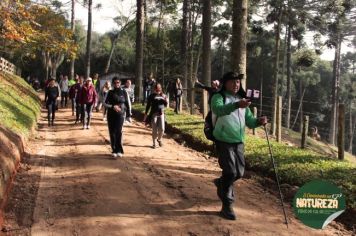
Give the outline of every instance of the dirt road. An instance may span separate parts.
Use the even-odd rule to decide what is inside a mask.
[[[264,235],[347,235],[351,232],[341,231],[331,226],[322,231],[314,230],[302,225],[294,217],[289,207],[288,211],[290,226],[288,230],[284,224],[277,197],[264,190],[252,176],[236,183],[237,200],[234,208],[238,216],[238,221],[227,221],[218,216],[220,205],[212,180],[221,174],[216,160],[178,144],[172,139],[164,139],[164,147],[157,149],[151,149],[150,131],[140,123],[134,121],[131,126],[126,126],[124,130],[125,157],[115,160],[111,159],[107,127],[100,114],[96,112],[91,130],[82,130],[80,125],[74,125],[74,120],[69,109],[59,111],[55,127],[46,127],[45,112],[39,124],[39,129],[28,147],[28,154],[17,177],[7,209],[5,230],[7,235],[121,235]]]

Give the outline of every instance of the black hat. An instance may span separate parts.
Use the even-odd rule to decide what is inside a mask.
[[[244,78],[244,74],[240,74],[236,72],[229,72],[225,73],[223,77],[220,81],[223,85],[224,84],[229,80],[236,80],[234,79],[242,80]]]
[[[225,88],[225,83],[230,80],[242,80],[244,78],[244,74],[240,74],[236,72],[226,72],[223,77],[220,81],[222,85],[222,90],[226,89]],[[246,98],[246,93],[242,86],[240,86],[238,93],[242,98]]]

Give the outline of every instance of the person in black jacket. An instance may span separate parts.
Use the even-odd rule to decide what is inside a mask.
[[[130,117],[131,113],[127,111],[131,110],[131,104],[129,100],[129,97],[126,91],[120,86],[121,82],[118,77],[114,77],[112,80],[113,89],[109,91],[103,104],[107,109],[108,107],[107,119],[111,145],[112,149],[112,154],[114,158],[122,157],[124,152],[123,150],[122,133],[123,126],[125,119],[125,114]]]
[[[57,105],[57,100],[60,94],[60,90],[58,86],[57,84],[56,86],[55,79],[50,77],[48,85],[45,90],[45,101],[46,107],[48,111],[48,126],[54,125],[55,113]]]
[[[162,147],[163,143],[162,144],[162,139],[165,129],[165,118],[164,109],[167,105],[168,104],[166,95],[164,93],[163,95],[161,84],[157,83],[154,88],[155,88],[155,92],[151,94],[148,99],[145,113],[144,120],[146,124],[151,124],[152,128],[152,134],[153,144],[152,148],[156,148],[156,139],[157,141],[159,146]],[[147,115],[148,113],[149,111],[149,115]]]

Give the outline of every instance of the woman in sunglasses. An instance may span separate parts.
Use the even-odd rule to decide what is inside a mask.
[[[123,156],[124,150],[123,152],[122,130],[125,119],[125,114],[130,117],[130,112],[126,112],[131,110],[131,105],[129,97],[127,93],[121,86],[121,82],[118,77],[114,77],[112,80],[113,89],[109,91],[104,101],[104,106],[108,109],[107,118],[109,132],[110,136],[110,140],[112,149],[112,156],[115,158]]]

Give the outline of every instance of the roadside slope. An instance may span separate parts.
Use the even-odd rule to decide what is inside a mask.
[[[1,72],[0,73],[0,170],[2,174],[0,176],[0,201],[1,205],[0,210],[0,226],[2,223],[2,210],[5,203],[8,192],[11,185],[11,182],[24,151],[24,142],[31,132],[31,131],[35,124],[40,111],[40,101],[35,91],[20,77]]]

